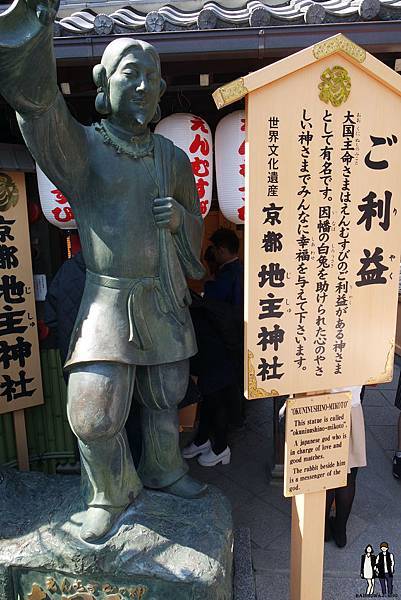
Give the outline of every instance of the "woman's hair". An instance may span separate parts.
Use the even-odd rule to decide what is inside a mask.
[[[366,554],[368,550],[368,548],[372,549],[370,551],[372,554],[373,550],[373,546],[370,544],[368,544],[365,549],[364,552]]]

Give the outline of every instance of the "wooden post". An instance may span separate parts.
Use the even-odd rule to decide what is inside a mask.
[[[326,491],[321,491],[312,493],[292,496],[291,552],[290,593],[290,600],[322,600],[324,545],[324,533],[325,513]]]
[[[14,427],[16,443],[18,466],[21,471],[30,471],[29,461],[29,457],[27,440],[25,420],[24,410],[17,410],[13,412]]]

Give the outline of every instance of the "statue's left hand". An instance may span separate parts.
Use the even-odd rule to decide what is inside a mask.
[[[183,207],[175,200],[171,197],[164,198],[156,198],[153,203],[153,212],[156,224],[159,228],[169,229],[172,233],[176,233],[182,224],[183,216]]]

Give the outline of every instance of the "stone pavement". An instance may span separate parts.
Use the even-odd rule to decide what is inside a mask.
[[[195,460],[190,461],[192,475],[221,488],[232,504],[235,527],[248,527],[251,533],[252,557],[256,586],[257,600],[286,600],[289,595],[289,566],[290,544],[291,501],[282,496],[282,486],[269,483],[273,449],[272,432],[272,400],[256,400],[248,403],[246,426],[232,435],[230,439],[232,458],[230,465],[211,468],[200,467]],[[323,600],[350,600],[365,592],[365,583],[359,578],[360,558],[367,544],[371,544],[377,553],[379,543],[386,540],[395,556],[394,592],[401,598],[401,546],[401,482],[393,479],[391,462],[396,442],[397,423],[399,412],[394,406],[394,398],[400,372],[399,366],[395,365],[393,382],[367,390],[363,405],[365,418],[368,466],[359,470],[354,504],[347,528],[348,545],[341,550],[332,542],[325,544],[324,589]],[[375,593],[380,594],[380,585],[377,580]]]

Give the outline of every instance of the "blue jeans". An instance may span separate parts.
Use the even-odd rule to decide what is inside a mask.
[[[393,588],[393,576],[389,574],[385,574],[385,578],[380,578],[380,582],[382,591],[382,594],[385,595],[386,593],[391,594],[392,594]],[[386,583],[387,585],[387,593],[386,590]]]

